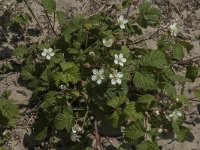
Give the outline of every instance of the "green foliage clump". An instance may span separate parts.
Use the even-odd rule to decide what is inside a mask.
[[[34,127],[35,140],[42,141],[52,135],[52,130],[57,132],[52,136],[57,136],[61,134],[66,138],[71,146],[75,149],[81,145],[81,149],[86,149],[90,140],[90,136],[95,130],[95,123],[101,118],[110,122],[114,128],[124,127],[125,128],[121,137],[125,143],[135,144],[139,150],[157,150],[159,149],[156,139],[157,135],[173,132],[181,143],[187,138],[189,131],[183,124],[185,118],[183,108],[188,102],[187,98],[176,91],[175,84],[193,81],[198,77],[198,68],[194,66],[188,65],[186,75],[177,74],[176,65],[183,63],[183,59],[186,53],[193,49],[191,44],[167,33],[161,36],[157,44],[157,49],[153,49],[137,48],[128,37],[137,34],[142,34],[142,28],[153,27],[159,26],[161,14],[158,8],[155,8],[148,0],[144,0],[138,5],[139,14],[134,18],[125,19],[121,16],[116,20],[104,13],[100,13],[89,17],[78,15],[67,22],[63,12],[56,10],[56,4],[54,0],[41,0],[41,4],[47,12],[56,14],[61,28],[60,34],[50,39],[39,44],[34,44],[27,46],[20,45],[15,52],[17,57],[24,59],[24,65],[21,72],[21,78],[27,82],[27,86],[34,90],[34,94],[38,95],[42,101]],[[126,8],[130,2],[126,0],[121,4]],[[13,117],[11,113],[4,113],[5,117]]]

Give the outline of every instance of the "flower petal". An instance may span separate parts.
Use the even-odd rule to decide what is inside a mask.
[[[119,18],[120,21],[124,20],[124,16],[122,15],[120,15]]]
[[[47,53],[49,51],[45,48],[44,47],[43,52]]]
[[[51,48],[49,48],[48,51],[50,53],[54,50]]]
[[[119,64],[119,63],[118,59],[115,59],[114,62],[115,64]]]
[[[93,69],[93,73],[94,75],[98,73],[98,70],[97,69]]]
[[[95,75],[94,74],[91,78],[92,81],[96,81],[97,80],[97,76]]]
[[[53,52],[51,53],[50,54],[51,57],[55,55],[55,53]]]
[[[114,55],[115,59],[118,59],[119,58],[117,54]]]
[[[119,55],[119,59],[122,59],[123,58],[123,54],[121,52]]]
[[[120,28],[123,29],[125,29],[125,25],[124,24],[120,24]]]
[[[111,82],[111,84],[115,85],[116,84],[116,80],[112,79]]]
[[[121,60],[124,64],[126,62],[126,58],[122,58]]]
[[[50,60],[51,58],[50,54],[49,56],[48,54],[46,57],[47,60]]]
[[[128,19],[124,19],[123,21],[123,25],[124,24],[128,23]]]
[[[118,78],[116,81],[118,84],[121,84],[121,79]]]
[[[41,55],[44,57],[47,55],[46,52],[42,52]]]
[[[99,71],[99,75],[100,73],[102,75],[104,72],[103,68],[102,70],[101,68]]]
[[[122,78],[123,77],[123,73],[122,72],[118,72],[117,74],[117,78]]]
[[[98,81],[97,79],[97,84],[101,84],[102,82],[100,78]]]
[[[119,62],[119,65],[123,67],[124,66],[123,62]]]

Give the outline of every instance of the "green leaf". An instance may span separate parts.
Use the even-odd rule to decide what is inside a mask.
[[[107,105],[113,107],[114,108],[118,108],[122,103],[123,105],[123,102],[127,99],[126,95],[120,95],[122,96],[112,98],[112,99],[107,102]]]
[[[138,121],[134,123],[134,124],[127,127],[126,126],[125,132],[125,136],[132,140],[136,140],[141,138],[144,137],[145,133],[144,128],[142,122],[143,121]]]
[[[170,79],[170,80],[175,81],[177,81],[181,83],[190,82],[191,82],[191,80],[183,76],[179,75],[173,75],[175,76],[171,76]]]
[[[149,90],[153,90],[157,89],[157,86],[155,80],[155,76],[153,74],[149,74],[144,72],[144,73],[136,71],[134,76],[133,81],[134,85],[138,88],[144,89],[145,91]]]
[[[33,76],[34,71],[35,73],[35,68],[33,64],[25,66],[21,72],[21,77],[22,75],[23,80],[32,80],[36,78]]]
[[[58,114],[55,119],[54,124],[55,128],[59,130],[61,130],[65,129],[69,132],[71,132],[71,129],[73,125],[74,120],[73,116],[73,112],[71,108],[67,107],[69,108],[66,108],[63,112]]]
[[[20,58],[23,58],[24,55],[27,54],[28,50],[25,45],[20,45],[15,49],[14,54],[15,55]]]
[[[145,96],[141,96],[138,100],[139,103],[142,103],[142,105],[147,105],[145,106],[150,107],[151,104],[154,100],[155,102],[155,97],[154,97],[150,95],[143,95]]]
[[[179,125],[177,121],[173,121],[172,124],[173,130],[176,135],[179,142],[184,142],[187,138],[189,134],[189,131],[191,131],[187,128],[183,126]]]
[[[57,93],[58,92],[53,91],[49,91],[45,96],[44,101],[42,105],[42,108],[45,109],[46,109],[51,106],[55,104],[56,103]]]
[[[127,8],[130,4],[130,0],[123,0],[122,4],[123,8]]]
[[[166,55],[162,52],[157,50],[155,51],[151,51],[151,52],[146,54],[142,59],[142,65],[154,67],[162,69],[166,66],[167,66],[168,63],[167,62]]]
[[[164,89],[166,93],[167,91],[167,95],[168,95],[172,98],[176,98],[177,94],[175,86],[171,85],[173,84],[168,83],[166,85],[165,83]]]
[[[111,116],[110,118],[112,123],[112,126],[115,128],[117,128],[119,124],[119,118],[120,118],[117,112],[118,111],[114,111]]]
[[[182,60],[184,58],[185,54],[184,53],[183,46],[179,44],[176,44],[173,48],[173,54],[174,58],[179,59],[177,60]]]
[[[148,23],[144,15],[140,14],[137,19],[137,23],[142,27],[145,28],[147,28]]]
[[[59,72],[54,75],[54,78],[56,85],[59,85],[60,81],[64,82],[65,83],[72,82],[76,82],[80,80],[81,78],[80,76],[80,72],[79,67],[74,63],[64,62],[60,64],[63,72]]]
[[[186,73],[186,78],[188,78],[192,80],[193,83],[198,76],[198,72],[199,74],[198,69],[198,68],[194,66],[187,66],[186,69],[187,70]]]
[[[56,1],[54,0],[41,0],[41,3],[45,10],[47,10],[48,14],[49,13],[55,12],[56,8]]]
[[[65,14],[63,11],[58,11],[56,12],[58,21],[60,25],[61,26],[65,24],[66,23],[66,19]]]
[[[153,6],[152,6],[151,2],[147,1],[148,0],[143,0],[142,3],[141,2],[138,6],[138,9],[140,13],[140,15],[141,15],[145,16],[146,20],[147,20],[149,25],[153,25],[153,26],[158,24],[160,20],[161,14],[159,10],[160,9],[158,9]]]
[[[189,101],[187,97],[183,95],[179,95],[176,97],[180,100],[178,101],[181,102],[182,104],[186,104],[189,105]]]
[[[200,89],[196,89],[194,92],[194,94],[198,99],[199,101],[200,99]]]
[[[188,42],[187,41],[183,41],[179,40],[178,43],[184,47],[187,51],[188,52],[190,52],[193,48],[194,46]]]
[[[19,115],[19,111],[17,105],[14,104],[14,103],[7,99],[1,98],[0,99],[0,117],[1,123],[0,121],[0,126],[3,125],[1,126],[5,125],[10,126],[14,126],[16,125],[17,117]]]
[[[36,120],[34,124],[33,125],[34,131],[33,129],[34,133],[34,139],[37,141],[41,141],[45,140],[46,136],[47,138],[48,128],[48,121],[43,113],[44,112],[40,112],[38,115]]]
[[[136,121],[134,120],[139,120],[144,118],[143,114],[142,113],[137,111],[136,109],[136,105],[135,102],[130,102],[130,103],[126,105],[128,106],[126,106],[124,111],[125,113],[129,118],[130,119]]]
[[[0,97],[5,98],[3,99],[8,99],[9,98],[11,94],[11,90],[4,90]]]
[[[159,150],[159,147],[157,143],[155,143],[148,141],[144,141],[144,142],[138,145],[138,150]]]

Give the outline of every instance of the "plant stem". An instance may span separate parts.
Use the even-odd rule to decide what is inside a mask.
[[[23,0],[25,3],[28,9],[31,13],[36,22],[40,29],[41,31],[42,29],[42,28],[39,22],[36,17],[31,8],[28,4],[27,0]]]
[[[48,14],[46,10],[44,10],[46,16],[48,20],[50,27],[55,35],[57,36],[57,34],[54,29],[54,28],[51,23],[51,21]]]

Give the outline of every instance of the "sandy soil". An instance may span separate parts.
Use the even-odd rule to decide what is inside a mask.
[[[29,100],[31,96],[32,92],[24,87],[19,80],[19,74],[18,69],[13,70],[15,71],[7,72],[4,74],[0,74],[0,93],[7,89],[12,91],[11,97],[15,103],[19,105],[22,114],[19,119],[17,128],[10,131],[9,130],[11,138],[7,143],[9,149],[18,150],[33,149],[37,147],[37,143],[33,143],[32,139],[29,135],[31,134],[31,125],[34,119],[35,115],[35,108],[29,105]],[[192,57],[200,54],[200,41],[196,38],[200,36],[200,1],[196,0],[152,0],[153,3],[162,10],[163,14],[163,26],[165,26],[172,22],[176,19],[180,20],[181,26],[181,36],[194,44],[194,48],[191,52],[187,57]],[[183,143],[179,143],[174,139],[161,136],[158,140],[163,150],[200,150],[200,115],[197,106],[200,106],[200,102],[192,102],[191,105],[186,113],[188,118],[186,125],[191,129],[191,133],[187,141]],[[103,1],[91,2],[88,0],[84,0],[80,2],[73,0],[57,0],[57,9],[65,11],[68,19],[69,19],[76,13],[82,12],[89,15],[101,10],[107,9],[108,6],[104,7],[106,2]],[[11,53],[14,49],[17,44],[23,43],[23,39],[13,42],[11,39],[16,36],[20,36],[13,33],[8,34],[10,35],[6,35],[8,41],[0,42],[0,68],[8,61],[12,61],[14,58],[11,57]],[[46,24],[47,20],[43,17],[42,8],[35,2],[29,0],[29,4],[33,10],[38,19],[41,24]],[[194,97],[189,90],[200,87],[200,79],[198,79],[193,83],[187,83],[184,91],[186,95],[190,98]],[[47,32],[44,28],[44,34],[41,36],[31,36],[26,38],[31,39],[31,42],[37,42],[42,40],[45,36],[45,31],[47,35]],[[155,39],[146,40],[144,44],[149,48],[156,49],[156,44]],[[134,38],[141,39],[152,34],[156,29],[148,28],[145,32],[145,36],[136,37]],[[28,9],[22,4],[16,7],[16,12],[25,12],[29,13]],[[36,22],[33,21],[29,27],[29,28],[38,29]],[[113,142],[113,144],[119,144],[115,139],[111,139]],[[134,0],[136,4],[140,1]],[[132,11],[136,11],[134,6]],[[2,41],[2,37],[0,35],[0,41]],[[3,32],[0,28],[0,33]]]

